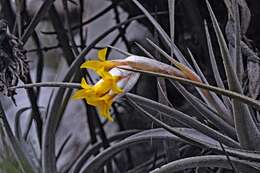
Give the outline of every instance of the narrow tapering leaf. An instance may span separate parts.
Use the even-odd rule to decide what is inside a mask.
[[[200,100],[187,91],[184,87],[177,82],[170,81],[179,91],[184,97],[192,106],[195,109],[199,112],[200,112],[203,117],[207,119],[211,122],[219,129],[229,136],[234,139],[236,139],[236,133],[234,127],[233,127],[221,118],[220,119],[220,115],[214,110],[213,110],[208,106]]]
[[[211,40],[208,28],[207,23],[208,22],[204,21],[205,30],[207,42],[209,53],[210,60],[211,66],[215,80],[217,84],[217,86],[224,89],[225,87],[219,71],[216,61],[213,49]],[[232,107],[230,99],[224,96],[222,96],[223,100],[227,107],[228,107],[231,111]]]
[[[260,139],[260,134],[258,129],[256,125],[251,116],[248,106],[235,100],[233,102],[234,118],[237,135],[241,146],[247,149],[258,150],[260,149],[259,145]],[[210,13],[211,18],[219,44],[225,70],[228,82],[229,88],[230,90],[238,92],[238,93],[242,93],[242,89],[238,79],[237,75],[235,74],[234,67],[232,64],[231,59],[228,48],[223,35],[219,26],[216,18],[208,1],[209,0],[206,0],[207,6]]]
[[[132,0],[136,5],[147,17],[149,21],[153,24],[155,28],[162,37],[168,46],[168,47],[173,49],[174,54],[178,60],[182,63],[186,65],[190,68],[192,68],[181,52],[176,45],[173,42],[172,43],[170,38],[160,25],[154,18],[143,6],[143,5],[136,0]]]
[[[208,94],[206,98],[209,105],[216,109],[216,111],[220,114],[222,118],[228,122],[228,123],[233,125],[233,119],[231,113],[227,108],[222,101],[216,94],[212,92],[208,92]],[[197,73],[205,84],[209,84],[206,78],[200,68],[192,54],[188,48],[188,51],[190,55],[192,61],[197,72]],[[203,94],[201,91],[200,94]]]
[[[163,113],[164,116],[167,116],[174,119],[178,122],[188,127],[190,127],[218,141],[222,141],[220,142],[223,143],[228,146],[239,147],[239,145],[237,142],[226,136],[201,123],[193,118],[175,109],[161,104],[152,100],[144,98],[143,97],[131,94],[128,93],[127,96],[135,101],[135,103],[136,103],[154,111],[158,111],[162,113]]]

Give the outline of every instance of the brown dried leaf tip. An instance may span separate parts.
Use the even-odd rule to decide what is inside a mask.
[[[10,90],[7,88],[18,85],[18,80],[20,79],[24,82],[28,81],[27,80],[26,74],[28,74],[29,70],[28,60],[27,59],[25,55],[25,51],[23,48],[22,44],[17,37],[9,33],[8,32],[8,24],[6,20],[0,19],[0,93],[4,93],[3,94],[8,96],[12,96],[16,94],[14,90]]]

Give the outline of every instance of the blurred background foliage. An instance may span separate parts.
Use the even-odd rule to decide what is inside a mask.
[[[42,172],[47,173],[59,172],[64,173],[74,173],[85,172],[89,173],[108,172],[144,173],[149,172],[196,172],[200,173],[221,172],[258,172],[260,162],[258,134],[240,134],[236,121],[225,122],[219,117],[215,122],[200,114],[218,115],[224,112],[214,105],[223,105],[234,119],[237,104],[232,99],[222,97],[220,92],[213,97],[222,103],[213,103],[214,109],[193,86],[177,83],[155,75],[142,75],[132,91],[135,95],[124,97],[114,103],[112,111],[115,121],[109,122],[99,116],[95,108],[84,102],[69,100],[73,90],[60,88],[56,89],[46,87],[38,88],[19,89],[14,97],[15,101],[1,94],[0,149],[0,172],[9,173],[21,172],[28,173]],[[259,74],[260,24],[258,20],[260,16],[260,0],[223,0],[219,1],[209,0],[221,30],[227,43],[232,60],[232,68],[235,72],[239,81],[238,85],[230,83],[227,75],[229,71],[223,64],[223,42],[219,41],[216,25],[209,12],[209,8],[204,0],[138,0],[100,0],[0,0],[0,18],[7,20],[9,27],[9,33],[15,36],[21,41],[30,65],[26,83],[54,82],[58,81],[79,83],[80,79],[87,72],[78,70],[78,66],[86,59],[95,59],[97,50],[104,47],[111,46],[108,59],[121,59],[126,56],[113,47],[133,54],[146,56],[150,54],[159,61],[170,64],[169,60],[165,59],[162,50],[173,57],[180,60],[175,48],[170,46],[162,33],[166,32],[172,44],[177,45],[188,65],[202,78],[202,72],[210,85],[221,87],[218,80],[223,81],[222,87],[239,93],[235,86],[240,86],[243,90],[240,94],[253,98],[259,105]],[[252,121],[245,118],[245,130],[256,127],[259,132],[259,111],[249,104],[249,109],[253,124],[246,126]],[[220,78],[217,79],[211,58],[213,52]],[[249,142],[255,137],[253,148],[248,144],[243,145],[243,135],[249,137],[244,141]],[[243,103],[241,110],[241,116],[247,116]],[[206,33],[205,21],[206,20],[211,41]],[[239,9],[238,19],[234,10],[237,5]],[[90,73],[90,78],[96,82],[97,77]],[[136,95],[149,99],[149,101],[136,97]],[[152,46],[151,42],[155,43],[159,48]],[[240,74],[238,69],[246,69]],[[146,106],[139,108],[137,103]],[[148,11],[149,15],[145,14],[144,10]],[[164,165],[163,169],[156,169]],[[181,89],[183,85],[187,90]],[[137,6],[138,1],[142,6]],[[238,26],[239,30],[233,29]],[[247,133],[256,132],[252,130]]]

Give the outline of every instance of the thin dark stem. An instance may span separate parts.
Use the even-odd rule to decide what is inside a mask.
[[[33,49],[27,50],[26,53],[32,53],[40,51],[45,51],[45,52],[56,49],[61,48],[61,45],[59,44],[55,46],[51,46],[47,47],[48,46],[45,47]],[[76,47],[81,48],[79,47],[83,47],[80,45],[76,45]],[[72,46],[69,47],[72,48]]]
[[[28,124],[25,129],[25,131],[23,135],[23,139],[27,140],[30,132],[30,130],[32,126],[33,121],[33,117],[31,115],[29,118]]]
[[[25,0],[20,0],[16,1],[16,6],[17,10],[16,15],[16,21],[17,25],[16,25],[18,29],[17,28],[18,32],[18,38],[21,38],[24,28],[23,27],[24,21],[23,19],[24,15],[23,17],[23,13],[25,6]]]
[[[83,26],[88,24],[94,21],[100,17],[101,17],[112,9],[114,5],[112,4],[110,5],[100,12],[91,18],[87,20],[84,22],[83,22],[79,25],[74,26],[73,25],[72,30],[76,30],[83,27]],[[42,31],[43,34],[58,34],[55,32],[44,32]]]
[[[72,88],[77,89],[82,88],[79,86],[81,85],[77,83],[73,83],[59,82],[46,82],[42,83],[34,83],[17,86],[12,87],[8,88],[11,90],[16,89],[23,88],[27,89],[37,87],[55,87],[68,88]]]
[[[71,26],[71,22],[69,14],[68,3],[68,1],[67,0],[63,0],[63,4],[65,13],[65,17],[66,23],[68,30],[68,36],[70,40],[72,47],[72,49],[77,56],[79,53],[79,52],[76,45],[73,34]]]
[[[84,47],[85,41],[84,39],[83,26],[84,28],[83,23],[84,8],[85,2],[84,4],[84,0],[79,0],[80,6],[80,18],[79,16],[80,23],[80,27],[81,25],[79,33],[80,35],[80,39],[81,49],[84,49],[85,45]]]
[[[38,57],[37,67],[36,76],[36,83],[40,83],[42,81],[42,77],[44,66],[44,55],[42,51],[41,49],[40,51],[41,43],[41,42],[35,30],[32,34],[32,38],[38,50],[37,49],[36,53]],[[26,5],[24,4],[24,6],[25,6],[23,10],[22,16],[24,17],[24,21],[27,22],[31,21],[30,20],[30,18],[27,12]],[[37,88],[36,91],[37,96],[37,100],[38,100],[40,92],[40,88]],[[24,2],[25,3],[26,0],[24,0]]]
[[[45,0],[40,7],[33,17],[32,19],[25,30],[22,36],[21,41],[24,43],[26,43],[29,38],[34,31],[36,27],[45,14],[49,11],[48,10],[54,2],[53,0]]]
[[[131,52],[131,48],[127,39],[125,35],[125,32],[127,27],[119,27],[118,30],[119,30],[119,34],[127,48],[128,52]],[[116,24],[117,24],[121,23],[119,11],[118,12],[117,6],[114,6],[113,9],[115,14],[115,18]]]
[[[44,55],[42,51],[41,50],[37,50],[36,52],[38,56],[37,68],[36,75],[36,82],[39,83],[42,81],[42,78],[44,66]],[[36,32],[33,32],[32,37],[34,42],[35,42],[37,49],[40,49],[41,45],[40,39],[39,38]],[[38,88],[37,91],[37,98],[39,98],[40,90],[40,88]]]
[[[82,25],[77,25],[72,27],[72,31],[73,30],[79,29],[79,28],[92,22],[93,21],[95,20],[92,20],[93,18],[90,19],[82,23]],[[145,15],[137,15],[139,16],[132,17],[128,19],[125,21],[121,22],[121,23],[131,20],[138,20],[143,18],[147,18],[146,17]],[[54,31],[55,32],[51,31],[47,32],[48,31],[41,31],[42,34],[52,35],[54,34],[58,34]],[[156,13],[157,15],[167,15],[168,13],[168,11],[161,11]],[[107,12],[113,8],[113,5],[111,5],[110,7],[109,5],[109,10]],[[154,17],[155,13],[151,13],[152,17],[153,15]],[[136,18],[138,19],[135,19]]]
[[[229,163],[232,169],[235,173],[238,173],[237,169],[235,168],[231,160],[229,155],[226,151],[222,143],[220,141],[219,143],[223,151],[226,156]]]
[[[110,145],[108,140],[104,129],[99,116],[98,115],[97,113],[96,116],[95,116],[97,124],[99,128],[99,133],[101,140],[102,140],[104,149],[108,148]],[[108,173],[112,173],[113,172],[112,169],[113,171],[112,166],[112,162],[108,162],[107,165],[107,171]]]
[[[27,91],[28,97],[30,101],[32,108],[33,111],[32,116],[36,123],[37,131],[37,135],[39,143],[40,148],[41,147],[42,141],[42,137],[43,123],[41,118],[41,114],[39,110],[39,108],[37,102],[37,96],[34,89],[32,88],[28,88]],[[29,73],[27,75],[28,80],[26,84],[32,83],[31,77]]]
[[[110,45],[112,46],[116,45],[116,44],[120,38],[122,38],[121,34],[119,33],[111,43]],[[123,28],[125,31],[127,28],[130,24],[126,24]],[[129,44],[128,43],[128,45],[129,45]],[[129,46],[129,48],[130,48],[130,47]],[[128,48],[127,47],[127,49],[128,49]]]
[[[62,151],[63,151],[65,147],[68,143],[72,136],[72,134],[69,134],[65,139],[64,141],[58,150],[58,152],[56,156],[56,160],[59,160],[60,156],[61,158]]]
[[[10,0],[2,0],[4,1],[0,1],[1,7],[2,7],[1,10],[2,13],[0,15],[1,18],[3,18],[8,21],[9,27],[12,31],[13,30],[15,23],[15,14],[13,12]]]
[[[87,104],[87,103],[84,99],[85,108],[86,106],[87,116],[87,120],[89,128],[89,132],[91,139],[90,137],[91,141],[91,144],[93,144],[97,142],[96,131],[95,122],[94,118],[95,120],[95,110],[93,106]]]
[[[72,64],[75,58],[75,55],[74,55],[72,50],[71,50],[69,42],[69,37],[68,39],[67,33],[63,26],[63,23],[54,5],[53,4],[49,10],[49,13],[51,21],[57,33],[57,38],[60,44],[61,44],[61,49],[62,47],[63,54],[66,60],[68,65]]]
[[[124,131],[125,129],[122,118],[121,117],[118,111],[117,110],[116,106],[115,105],[115,104],[112,105],[114,112],[114,114],[117,120],[120,130],[120,131]],[[128,169],[132,169],[134,166],[133,160],[132,158],[131,151],[129,149],[125,149],[127,150],[125,151],[128,162]]]

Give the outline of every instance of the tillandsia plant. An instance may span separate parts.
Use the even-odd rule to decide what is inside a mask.
[[[87,103],[91,105],[96,106],[102,116],[106,118],[111,121],[113,120],[109,112],[110,107],[111,109],[112,102],[120,97],[125,93],[131,90],[136,83],[139,77],[139,73],[128,71],[126,69],[140,70],[163,74],[167,75],[171,75],[184,78],[188,78],[197,81],[201,82],[200,78],[187,67],[180,63],[174,60],[174,63],[179,69],[164,63],[144,57],[133,55],[121,60],[113,60],[107,61],[105,60],[107,51],[107,47],[98,52],[98,56],[99,60],[89,60],[82,64],[79,68],[93,69],[102,79],[93,86],[87,84],[85,78],[82,78],[81,85],[82,89],[76,92],[73,96],[74,99],[86,99]]]
[[[26,75],[29,71],[29,67],[27,58],[26,58],[24,49],[22,44],[18,38],[8,32],[8,24],[6,20],[1,19],[0,22],[0,91],[4,94],[9,96],[13,96],[16,92],[12,90],[8,90],[9,87],[15,86],[18,84],[18,80],[20,79],[25,82],[27,79],[26,80]]]
[[[178,39],[174,39],[175,32],[181,32],[174,11],[177,4],[175,0],[168,0],[169,9],[166,13],[158,11],[155,6],[155,13],[149,13],[144,6],[145,1],[132,0],[126,2],[145,14],[122,21],[118,14],[117,4],[125,1],[116,1],[86,22],[82,21],[84,1],[63,1],[67,28],[63,28],[52,0],[45,0],[38,11],[31,20],[23,23],[28,23],[28,27],[23,31],[21,14],[22,10],[18,12],[16,21],[19,34],[24,43],[28,39],[41,19],[49,10],[55,31],[42,34],[58,34],[59,45],[62,49],[68,67],[62,82],[40,82],[41,73],[43,62],[39,59],[36,83],[16,86],[18,78],[24,80],[24,76],[28,71],[28,62],[23,53],[22,43],[8,32],[6,22],[0,23],[0,39],[1,43],[0,62],[0,88],[9,96],[16,88],[55,87],[46,106],[46,116],[39,116],[43,123],[42,133],[39,133],[38,143],[32,143],[33,147],[28,147],[32,142],[28,134],[33,134],[33,118],[29,119],[28,127],[21,126],[22,118],[31,107],[21,108],[15,116],[14,131],[11,127],[9,119],[0,103],[0,138],[0,151],[7,151],[0,154],[0,172],[11,173],[17,172],[28,173],[119,173],[123,172],[132,173],[170,173],[174,172],[189,173],[193,172],[206,173],[219,172],[228,173],[260,173],[260,136],[259,117],[260,103],[258,99],[259,93],[259,76],[255,75],[260,66],[253,62],[259,62],[258,54],[248,44],[245,34],[249,23],[250,15],[245,0],[224,0],[228,14],[228,21],[225,34],[221,29],[209,2],[201,3],[206,16],[211,21],[201,21],[202,31],[205,35],[205,44],[209,60],[213,73],[210,80],[201,68],[202,64],[196,59],[197,52],[188,49],[185,56],[178,47]],[[119,35],[115,40],[121,38],[127,44],[126,30],[129,22],[146,17],[156,30],[154,42],[147,38],[146,45],[156,52],[148,51],[138,43],[137,45],[145,54],[123,52],[126,56],[122,59],[106,60],[108,48],[98,50],[98,59],[85,60],[87,54],[104,38],[115,30],[119,29]],[[115,12],[116,25],[109,28],[94,41],[86,44],[84,41],[82,25],[90,23],[111,10]],[[80,31],[80,46],[76,45],[73,35],[78,27],[72,27],[67,3],[73,3],[81,8]],[[170,38],[156,19],[160,14],[168,15],[169,10]],[[83,102],[79,107],[84,111],[74,111],[68,112],[69,116],[64,116],[71,99],[83,99],[72,104]],[[136,85],[144,90],[148,90],[149,84],[153,90],[148,92],[156,92],[156,98],[145,95],[139,91],[129,91]],[[87,136],[82,135],[82,131],[68,131],[82,125],[84,117],[87,121]],[[186,101],[184,107],[174,103],[178,98],[180,93]],[[86,143],[74,143],[74,133],[82,138],[87,139]],[[77,149],[73,151],[72,157],[67,157],[70,143]],[[93,75],[88,70],[94,71],[100,78],[97,82],[93,82]],[[120,132],[111,132],[106,130],[115,124]],[[146,7],[153,6],[162,1],[150,0]],[[70,125],[58,136],[64,121]],[[144,80],[138,80],[142,77],[152,77],[151,84]],[[198,1],[180,1],[185,4],[192,4]],[[38,45],[37,52],[41,55],[43,48]],[[243,73],[248,73],[249,79],[243,80]],[[79,68],[84,69],[84,75],[78,72]],[[149,124],[145,126],[139,122],[140,120]],[[131,122],[128,117],[132,116],[135,121]],[[244,88],[248,88],[250,96]],[[81,115],[78,120],[76,113]],[[69,120],[75,120],[76,124]],[[192,10],[190,6],[186,8]],[[147,84],[142,86],[142,82]]]
[[[250,155],[252,150],[257,152],[258,158],[259,146],[259,130],[256,119],[251,118],[256,115],[249,112],[249,107],[254,102],[259,105],[258,101],[246,97],[253,102],[249,103],[241,103],[242,97],[245,98],[242,90],[241,71],[238,67],[243,66],[240,53],[242,45],[244,50],[249,48],[241,41],[239,29],[240,24],[239,20],[238,3],[235,1],[225,1],[229,10],[230,16],[230,20],[234,21],[233,33],[237,33],[229,41],[230,47],[228,47],[223,35],[208,1],[206,1],[218,41],[226,75],[228,86],[224,85],[219,73],[212,47],[207,25],[205,23],[205,29],[211,62],[215,78],[219,88],[209,86],[206,78],[202,72],[193,55],[189,51],[193,64],[189,63],[174,43],[168,36],[157,22],[137,0],[132,1],[140,8],[155,27],[177,58],[182,64],[179,63],[151,41],[149,41],[150,45],[170,61],[178,67],[182,67],[182,77],[193,80],[183,80],[183,78],[178,78],[173,75],[166,75],[161,72],[155,72],[149,69],[145,70],[141,68],[137,69],[134,68],[130,71],[140,72],[156,76],[165,77],[171,80],[174,85],[200,115],[204,122],[200,122],[192,118],[193,115],[188,115],[181,112],[176,109],[142,97],[130,94],[125,94],[132,105],[147,117],[155,122],[172,134],[188,142],[196,145],[214,149],[219,152],[210,151],[209,154],[215,154],[222,151],[225,154],[213,155],[206,155],[186,158],[173,161],[153,171],[158,173],[165,172],[174,172],[197,167],[215,167],[232,169],[235,172],[259,172],[259,162],[251,161],[247,159],[242,159],[240,154],[236,155],[233,151],[239,151],[236,149],[244,149],[244,152]],[[108,149],[99,155],[89,163],[87,167],[83,169],[83,172],[92,172],[99,171],[106,161],[121,150],[138,141],[138,135],[123,141]],[[159,113],[163,116],[172,118],[179,122],[189,129],[191,128],[200,133],[207,136],[208,139],[190,132],[186,132],[185,128],[180,129],[173,127],[162,121],[154,115],[147,111],[147,109],[152,110]],[[196,97],[191,93],[179,82],[183,82],[192,84],[214,92],[208,92],[204,90],[198,90],[202,100]],[[160,133],[157,137],[152,130],[149,134],[139,136],[143,141],[145,136],[149,138],[153,136],[153,139],[162,137],[166,133]],[[236,157],[245,161],[243,166],[238,163]],[[215,92],[226,95],[221,97],[220,98]],[[239,102],[237,97],[233,97],[239,93]],[[232,64],[232,57],[236,65]],[[188,76],[185,70],[189,71]],[[234,94],[227,95],[227,92]],[[228,87],[228,91],[223,88]],[[235,156],[231,158],[229,155]],[[213,141],[209,142],[211,138]],[[260,109],[256,106],[257,110]],[[225,96],[229,96],[231,99]]]

